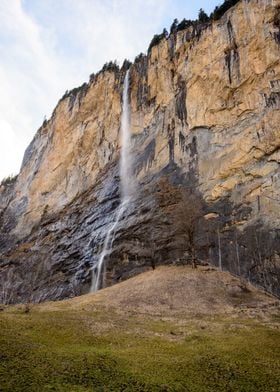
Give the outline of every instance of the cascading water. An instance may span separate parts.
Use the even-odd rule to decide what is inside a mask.
[[[121,147],[120,170],[120,178],[121,202],[117,210],[116,217],[105,238],[102,251],[98,261],[93,269],[91,291],[96,291],[102,287],[106,269],[105,262],[106,256],[111,253],[116,228],[119,222],[126,210],[133,196],[135,185],[132,168],[131,142],[130,121],[129,87],[129,69],[125,76],[122,99],[121,135]]]

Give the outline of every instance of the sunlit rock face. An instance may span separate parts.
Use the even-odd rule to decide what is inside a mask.
[[[174,204],[171,197],[162,205],[157,204],[158,196],[167,192],[160,180],[165,177],[174,188],[186,187],[197,195],[203,207],[205,217],[199,221],[197,237],[197,256],[199,260],[218,265],[220,253],[223,268],[243,276],[279,295],[280,235],[279,229],[280,217],[280,149],[280,63],[280,1],[258,0],[242,0],[218,21],[177,32],[151,49],[148,54],[137,59],[130,69],[130,88],[131,126],[134,161],[133,171],[139,187],[137,196],[118,226],[112,253],[107,260],[106,284],[110,285],[139,272],[151,265],[151,241],[157,245],[153,255],[158,263],[174,263],[183,258],[184,250],[176,245],[178,239],[170,218]],[[10,290],[8,282],[13,282],[12,302],[34,299],[39,300],[63,298],[89,291],[92,267],[99,257],[103,242],[120,202],[119,177],[121,100],[126,67],[100,72],[87,84],[66,94],[57,105],[50,120],[43,124],[26,151],[20,173],[16,181],[8,186],[2,185],[0,192],[0,269],[6,292]]]

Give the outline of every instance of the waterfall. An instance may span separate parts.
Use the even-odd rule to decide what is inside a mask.
[[[131,140],[130,119],[129,89],[129,70],[128,70],[125,77],[123,92],[122,100],[122,104],[121,131],[121,150],[120,169],[121,197],[122,203],[126,204],[131,198],[134,192],[134,187],[135,187],[132,168]]]
[[[129,69],[125,76],[122,98],[121,134],[121,146],[120,169],[120,182],[121,202],[116,212],[115,218],[110,228],[107,233],[103,244],[103,248],[97,263],[93,268],[91,291],[96,291],[102,287],[104,282],[103,282],[106,270],[106,258],[111,252],[114,239],[115,231],[131,200],[134,192],[135,185],[133,175],[132,166],[131,143],[130,120],[129,88]]]

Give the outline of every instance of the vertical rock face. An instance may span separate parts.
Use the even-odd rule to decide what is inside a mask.
[[[197,258],[218,265],[220,255],[223,268],[244,276],[279,295],[280,237],[280,172],[279,168],[280,156],[280,41],[279,37],[280,15],[280,1],[260,0],[242,0],[218,21],[210,24],[197,25],[175,33],[152,48],[146,56],[139,56],[131,67],[130,75],[131,123],[135,162],[134,171],[138,184],[137,197],[118,226],[112,253],[107,261],[107,284],[111,284],[138,272],[150,264],[151,254],[160,263],[175,262],[183,256],[184,249],[177,246],[177,234],[170,220],[175,209],[173,199],[168,197],[168,189],[162,185],[164,179],[172,189],[186,188],[199,198],[203,211],[197,234]],[[91,269],[101,250],[103,240],[119,204],[119,171],[121,98],[125,72],[125,67],[101,72],[92,78],[90,82],[66,94],[57,105],[50,120],[45,122],[26,151],[19,176],[13,184],[0,186],[0,262],[2,289],[12,302],[34,299],[38,300],[62,298],[88,291],[90,285]],[[152,250],[151,240],[156,246],[156,256]],[[162,197],[165,203],[157,202]]]

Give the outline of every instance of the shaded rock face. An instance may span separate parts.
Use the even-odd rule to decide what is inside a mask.
[[[162,41],[148,53],[131,66],[130,78],[131,121],[135,174],[138,185],[134,200],[117,226],[112,252],[107,259],[106,285],[110,285],[131,276],[156,263],[186,262],[188,258],[186,248],[178,243],[178,233],[176,229],[176,201],[168,195],[171,189],[175,195],[185,188],[197,196],[203,212],[197,221],[195,245],[197,259],[217,265],[243,276],[279,295],[280,237],[279,227],[280,143],[280,101],[279,28],[280,12],[280,1],[254,0],[239,2],[217,22],[183,30]],[[119,173],[121,100],[125,69],[101,72],[80,88],[70,91],[60,100],[50,120],[43,124],[26,151],[19,176],[13,184],[0,187],[0,283],[6,302],[59,299],[88,292],[91,280],[91,270],[101,251],[103,242],[120,202]],[[169,188],[162,187],[163,177]]]

